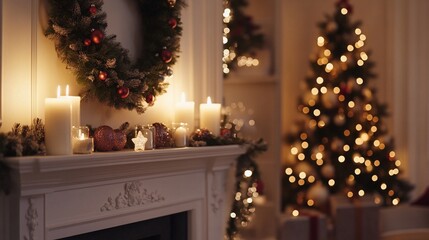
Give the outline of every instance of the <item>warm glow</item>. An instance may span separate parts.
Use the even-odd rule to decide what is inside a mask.
[[[318,159],[316,162],[316,163],[318,166],[322,166],[324,162],[323,159]]]
[[[311,207],[312,206],[314,205],[314,201],[311,199],[310,198],[307,202],[307,205]]]
[[[360,28],[356,28],[355,30],[355,34],[358,35],[360,35],[362,33]]]
[[[376,182],[378,180],[378,176],[377,175],[373,175],[371,179],[372,179],[372,181]]]
[[[352,193],[354,192],[349,191],[347,194],[348,197],[351,198],[352,198],[354,194]]]
[[[321,87],[320,91],[322,94],[326,94],[327,93],[327,89],[324,85],[323,87]]]
[[[325,41],[323,37],[321,36],[320,35],[317,39],[317,44],[320,48],[321,47],[323,46]]]
[[[294,176],[290,176],[289,178],[289,182],[292,183],[293,183],[297,180],[296,179]]]
[[[341,90],[340,89],[339,87],[335,87],[333,90],[333,91],[335,94],[339,94]]]
[[[325,49],[327,50],[324,50],[324,55],[328,57],[329,56],[331,55],[331,51],[329,49]]]
[[[315,109],[313,112],[313,114],[317,117],[318,115],[319,117],[321,113],[319,109]]]
[[[347,48],[348,51],[351,52],[355,49],[354,48],[353,45],[348,45]]]
[[[354,108],[355,107],[355,103],[353,101],[349,101],[348,104],[349,108]]]
[[[399,198],[396,198],[392,200],[392,204],[396,206],[397,205],[399,204]]]
[[[330,179],[328,182],[328,185],[332,187],[333,186],[335,185],[335,180],[334,179]]]
[[[358,195],[362,197],[362,196],[366,195],[365,194],[364,190],[359,190]]]
[[[356,176],[357,175],[360,175],[361,174],[361,170],[358,168],[356,168],[354,172]]]
[[[212,104],[212,101],[210,96],[208,96],[207,99],[207,104]]]
[[[338,157],[338,161],[341,163],[345,162],[345,157],[341,155],[341,156]]]
[[[316,80],[317,83],[319,84],[323,84],[324,80],[322,77],[318,77]]]
[[[363,83],[363,79],[359,77],[359,78],[356,79],[356,83],[359,85],[362,85]]]
[[[305,155],[302,153],[301,152],[298,156],[298,159],[302,161],[303,160],[305,159]]]
[[[69,96],[69,85],[66,85],[66,92],[65,96]]]
[[[380,187],[382,190],[386,190],[387,189],[387,185],[384,183],[383,182],[380,186]]]
[[[304,172],[300,172],[299,174],[299,178],[304,179],[306,178],[306,173]]]
[[[291,150],[291,154],[295,155],[298,154],[298,149],[296,147],[292,147]]]
[[[311,91],[311,92],[313,95],[317,95],[319,92],[320,91],[316,88],[312,88]]]
[[[247,170],[244,172],[244,176],[247,177],[247,178],[252,176],[253,172],[251,170]]]
[[[357,131],[361,131],[362,129],[362,125],[361,124],[357,124],[356,127],[355,127]]]
[[[350,146],[348,145],[344,145],[343,148],[344,151],[346,152],[350,150]]]
[[[304,141],[303,141],[301,145],[303,149],[307,149],[309,146],[308,142]]]
[[[342,55],[340,59],[342,63],[343,62],[346,62],[347,61],[347,57],[344,55]]]
[[[286,168],[285,170],[285,174],[290,175],[293,173],[293,172],[292,168]]]
[[[235,217],[236,219],[236,213],[232,212],[230,213],[230,217],[234,219]]]
[[[334,66],[333,65],[332,63],[328,63],[325,68],[325,71],[328,73],[332,71]]]
[[[341,10],[341,14],[346,15],[348,12],[349,11],[345,8],[342,8]]]
[[[61,93],[61,88],[58,84],[57,91],[57,98],[59,98]]]
[[[292,211],[292,216],[296,217],[299,216],[299,211],[295,209],[295,210]]]
[[[308,178],[308,182],[311,183],[315,182],[315,177],[313,176],[309,176]]]

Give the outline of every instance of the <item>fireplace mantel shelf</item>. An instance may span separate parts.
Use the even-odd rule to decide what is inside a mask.
[[[11,194],[7,196],[0,194],[0,219],[8,224],[0,227],[0,239],[55,239],[103,229],[181,212],[189,212],[189,235],[192,240],[207,239],[214,240],[223,239],[223,232],[227,211],[226,206],[232,193],[232,182],[228,180],[233,172],[237,157],[245,152],[245,148],[238,145],[160,149],[140,152],[126,151],[60,156],[40,156],[7,158],[6,163],[11,167],[12,185]]]

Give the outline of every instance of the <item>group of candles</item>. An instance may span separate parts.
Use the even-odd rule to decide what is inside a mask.
[[[78,96],[69,96],[69,87],[67,84],[65,96],[61,96],[61,89],[58,85],[56,98],[45,98],[45,141],[47,153],[49,155],[68,155],[74,153],[91,153],[93,150],[93,139],[89,137],[89,129],[86,127],[80,127],[80,104],[81,98]]]
[[[61,89],[58,85],[56,98],[45,98],[45,142],[48,155],[67,155],[75,153],[91,153],[94,148],[94,143],[93,138],[90,138],[88,127],[80,126],[80,104],[81,98],[78,96],[69,96],[69,87],[67,84],[65,94],[61,96]],[[186,101],[185,93],[182,93],[181,100],[176,105],[174,122],[172,126],[174,142],[176,147],[186,147],[189,134],[195,129],[194,122],[194,117],[195,103],[192,101]],[[209,96],[206,103],[200,104],[199,108],[200,116],[199,128],[207,129],[215,135],[219,135],[220,131],[221,104],[212,102]],[[149,130],[152,134],[151,136],[142,132],[145,138],[149,138],[145,145],[145,149],[153,149],[153,127]],[[138,132],[136,130],[136,137]]]
[[[220,130],[221,104],[217,103],[212,103],[211,99],[209,96],[207,99],[207,103],[200,104],[199,108],[200,118],[199,127],[202,129],[207,129],[215,135],[219,135]],[[181,101],[176,104],[175,113],[175,123],[186,123],[189,129],[194,130],[194,113],[195,103],[192,101],[187,101],[184,93],[182,92]]]

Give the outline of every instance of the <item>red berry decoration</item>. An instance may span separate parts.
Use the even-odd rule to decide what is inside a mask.
[[[129,89],[129,88],[122,86],[120,87],[119,87],[117,91],[121,98],[126,98],[128,97],[130,92]]]
[[[90,46],[92,42],[91,39],[85,39],[83,43],[84,43],[85,46]]]
[[[89,9],[90,14],[95,15],[97,13],[97,9],[95,5],[93,4],[92,3]]]
[[[125,133],[121,130],[119,129],[115,129],[114,132],[114,138],[113,149],[114,151],[118,151],[123,150],[127,142],[127,137]]]
[[[112,151],[114,146],[115,137],[115,133],[113,129],[108,126],[104,125],[99,127],[94,131],[94,147],[96,151],[101,151],[103,152],[108,151]]]
[[[168,20],[168,22],[169,26],[173,29],[176,28],[177,24],[177,20],[174,18],[172,18]]]
[[[106,72],[102,71],[100,71],[98,76],[100,80],[104,81],[105,80],[106,80],[108,75],[107,74]]]
[[[162,60],[166,63],[167,63],[171,62],[172,58],[172,54],[168,49],[167,51],[166,49],[162,51],[161,56]]]
[[[149,94],[149,95],[145,97],[145,101],[149,104],[153,104],[154,100],[154,96],[151,94]]]
[[[91,38],[94,43],[97,44],[101,43],[101,42],[104,37],[104,33],[100,30],[96,29],[97,30],[93,30],[91,34]]]

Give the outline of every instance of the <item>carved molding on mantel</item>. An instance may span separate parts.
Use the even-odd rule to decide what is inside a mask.
[[[28,198],[28,208],[25,216],[27,228],[28,228],[28,237],[26,236],[25,235],[24,240],[35,240],[35,231],[37,226],[39,225],[38,220],[38,212],[36,208],[34,206],[33,200],[30,198]]]
[[[115,197],[111,196],[107,197],[107,201],[100,209],[101,212],[106,211],[110,211],[125,208],[142,205],[158,202],[166,200],[163,196],[156,191],[150,192],[145,188],[142,187],[142,181],[134,181],[132,182],[128,182],[124,184],[123,188],[125,189],[121,192]]]

